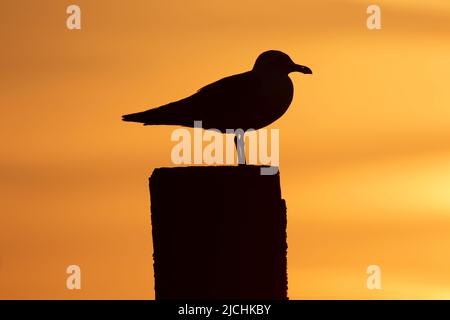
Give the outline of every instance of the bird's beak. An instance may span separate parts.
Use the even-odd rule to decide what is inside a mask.
[[[305,66],[301,65],[295,64],[294,69],[294,71],[299,72],[305,74],[312,74],[312,70],[309,68]]]

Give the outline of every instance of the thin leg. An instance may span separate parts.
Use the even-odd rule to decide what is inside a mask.
[[[240,165],[246,165],[245,152],[245,147],[244,143],[245,143],[244,137],[242,134],[238,133],[236,133],[234,140],[237,153],[238,163]]]

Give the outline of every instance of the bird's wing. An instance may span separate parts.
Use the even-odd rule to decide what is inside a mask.
[[[171,125],[194,126],[194,121],[202,121],[203,128],[215,128],[223,131],[226,129],[245,128],[249,122],[249,118],[253,117],[255,113],[255,108],[261,101],[259,83],[255,75],[251,72],[246,72],[221,79],[200,89],[194,94],[188,97],[157,108],[134,114],[124,116],[124,120],[144,123],[146,125],[164,124]]]
[[[246,72],[221,79],[202,88],[195,94],[188,98],[187,101],[190,106],[185,108],[190,110],[197,118],[205,123],[205,127],[222,128],[237,128],[240,121],[244,120],[252,110],[252,106],[260,104],[260,85],[256,76],[250,72]]]

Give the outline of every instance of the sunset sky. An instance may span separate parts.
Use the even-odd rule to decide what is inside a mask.
[[[289,298],[294,299],[450,299],[450,2],[446,0],[377,0],[382,12],[382,29],[370,31],[366,26],[366,9],[372,2],[360,0],[283,0],[271,1],[249,0],[158,0],[72,0],[3,0],[0,4],[1,69],[0,174],[0,299],[69,299],[154,299],[152,248],[148,178],[155,167],[173,166],[170,156],[174,143],[169,139],[175,127],[148,127],[120,122],[122,114],[140,111],[185,97],[205,85],[223,77],[251,69],[259,53],[274,48],[288,53],[295,62],[311,67],[314,75],[291,74],[296,91],[291,107],[282,118],[270,126],[280,130],[280,168],[282,193],[288,208],[288,262]],[[82,291],[66,290],[66,267],[74,263],[82,267]],[[66,7],[72,3],[81,6],[82,30],[66,29]],[[382,274],[382,290],[366,289],[366,267],[379,264]]]

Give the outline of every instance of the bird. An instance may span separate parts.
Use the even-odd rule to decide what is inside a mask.
[[[289,73],[298,72],[305,74],[312,74],[312,70],[308,67],[294,63],[292,59],[287,54],[277,50],[270,50],[262,53],[258,56],[251,70],[246,72],[229,76],[207,85],[200,89],[195,93],[183,99],[141,112],[129,114],[121,116],[123,121],[140,123],[146,126],[153,125],[173,125],[189,127],[194,127],[194,121],[201,121],[204,130],[214,129],[226,134],[227,130],[257,130],[267,126],[279,119],[288,109],[293,99],[294,89]],[[236,147],[239,155],[238,145],[235,138]]]

